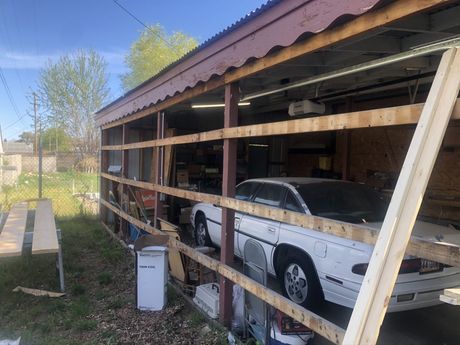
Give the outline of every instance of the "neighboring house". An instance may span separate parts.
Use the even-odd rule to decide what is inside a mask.
[[[21,154],[32,154],[33,152],[33,145],[31,144],[27,144],[23,142],[4,141],[3,143],[3,147],[4,153],[8,155]]]

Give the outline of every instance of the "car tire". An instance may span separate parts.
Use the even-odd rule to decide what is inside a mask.
[[[194,234],[195,236],[195,242],[197,246],[211,246],[212,244],[209,234],[207,226],[206,218],[203,214],[199,214],[196,219],[195,224]]]
[[[279,265],[278,278],[283,294],[292,301],[308,309],[313,309],[319,307],[324,300],[322,289],[315,269],[309,257],[296,253],[288,255]]]

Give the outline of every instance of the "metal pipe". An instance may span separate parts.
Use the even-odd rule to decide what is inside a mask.
[[[302,80],[277,89],[250,94],[242,98],[240,101],[248,101],[253,99],[262,97],[299,87],[313,84],[359,72],[365,71],[402,61],[436,52],[443,51],[453,47],[460,46],[460,37],[455,37],[450,39],[413,49],[405,52],[378,59],[337,70],[325,73]]]

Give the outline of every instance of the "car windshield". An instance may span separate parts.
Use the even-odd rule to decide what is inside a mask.
[[[384,218],[388,207],[388,202],[376,191],[364,185],[354,183],[334,182],[321,182],[319,183],[314,183],[298,185],[296,188],[310,211],[312,215],[353,223],[381,222]]]

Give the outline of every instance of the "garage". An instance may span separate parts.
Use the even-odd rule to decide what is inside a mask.
[[[158,231],[160,218],[192,232],[196,222],[195,204],[205,202],[219,211],[220,263],[210,260],[177,240],[169,245],[220,274],[220,321],[229,326],[232,316],[232,281],[302,323],[333,343],[376,343],[389,298],[403,305],[417,298],[409,292],[391,295],[402,261],[414,260],[430,273],[441,270],[452,272],[460,265],[459,246],[452,240],[460,226],[458,176],[460,147],[458,89],[456,47],[460,44],[459,6],[456,2],[434,1],[388,1],[366,0],[341,3],[318,1],[272,1],[223,31],[163,71],[99,111],[95,118],[101,129],[101,220],[123,239],[129,240],[133,225],[147,232]],[[285,298],[231,269],[240,236],[234,223],[239,214],[332,236],[375,247],[369,266],[375,274],[363,271],[367,283],[356,288],[357,304],[342,320],[335,311],[327,319],[295,304],[286,304]],[[364,216],[356,221],[313,212],[294,210],[267,202],[257,202],[256,197],[241,199],[235,189],[239,183],[252,179],[272,179],[276,181],[298,181],[300,177],[354,182],[353,186],[363,186],[380,194],[389,207],[376,231],[371,229]],[[430,238],[411,232],[416,216],[419,221],[450,229],[448,234]],[[346,285],[348,281],[326,274],[330,288],[324,294],[327,300],[333,300],[334,286]],[[334,255],[330,242],[317,241],[313,255],[321,256]],[[257,238],[270,243],[270,230]],[[271,261],[277,255],[274,249],[266,254]],[[279,250],[289,257],[294,248]],[[142,212],[135,211],[138,202],[143,203]],[[381,340],[392,341],[384,331]],[[455,308],[441,314],[455,315]],[[352,197],[336,201],[342,205]],[[399,317],[389,314],[391,323]],[[352,255],[348,248],[341,256]],[[315,196],[328,194],[323,189]],[[443,291],[435,287],[427,292]]]

